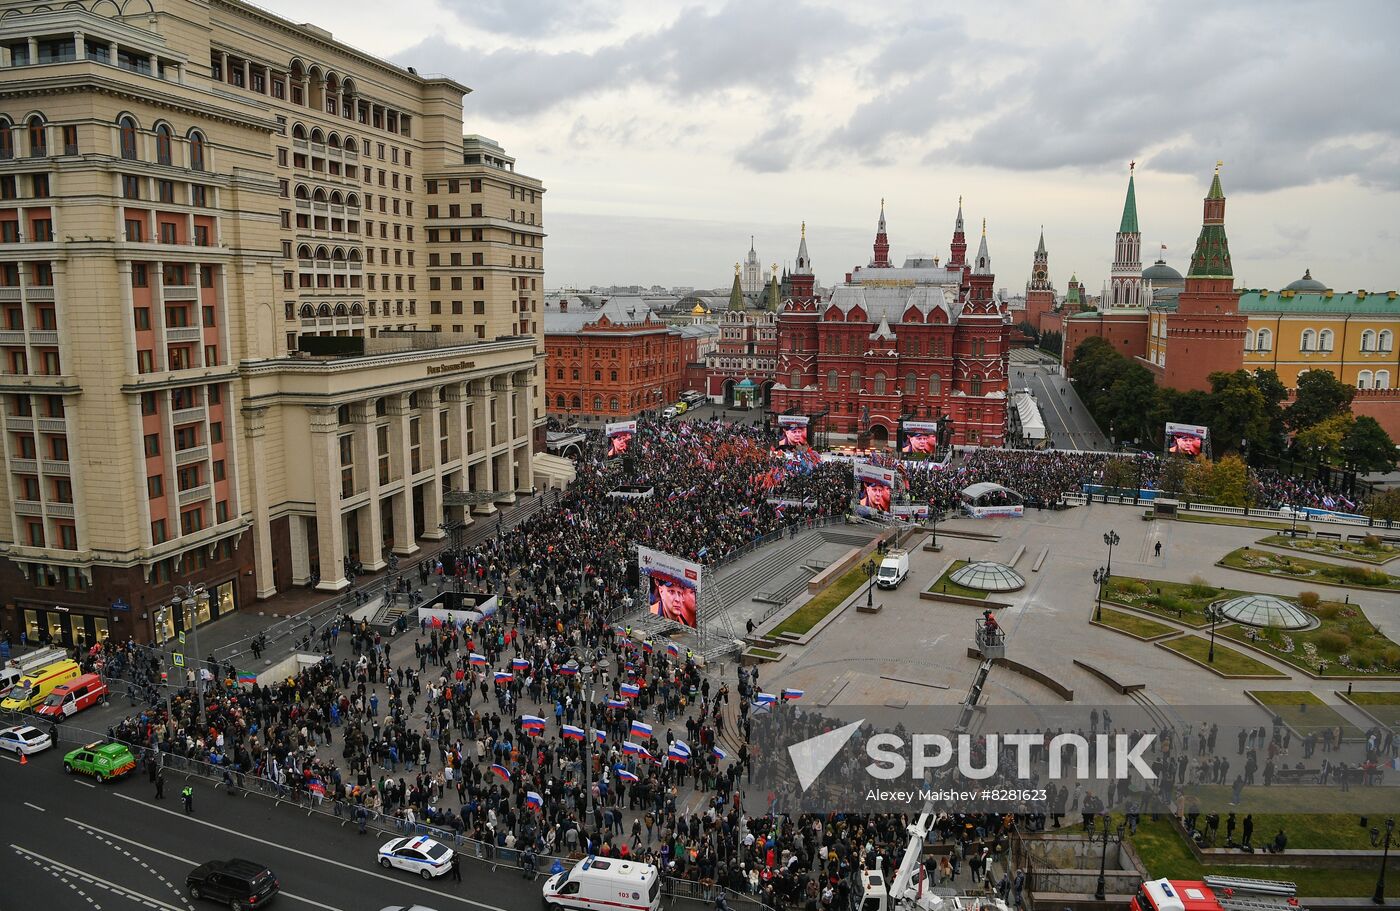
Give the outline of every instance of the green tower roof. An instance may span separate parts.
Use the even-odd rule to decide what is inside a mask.
[[[1135,197],[1134,177],[1130,167],[1130,177],[1119,233],[1140,233]]]
[[[745,301],[741,284],[739,270],[736,263],[735,274],[729,300],[729,309],[734,310],[740,310],[744,309]]]

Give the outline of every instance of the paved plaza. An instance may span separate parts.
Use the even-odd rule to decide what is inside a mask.
[[[804,688],[815,704],[854,705],[905,701],[912,705],[957,704],[964,699],[979,662],[967,654],[979,608],[921,599],[919,595],[954,559],[989,560],[1010,564],[1027,579],[1024,590],[991,596],[1010,605],[997,616],[1007,635],[1007,658],[1034,668],[1074,691],[1075,702],[1114,704],[1132,701],[1072,660],[1094,666],[1124,685],[1144,684],[1141,696],[1171,712],[1171,705],[1249,705],[1245,689],[1310,690],[1363,730],[1374,723],[1338,697],[1347,680],[1311,678],[1286,663],[1249,651],[1249,655],[1287,676],[1269,681],[1225,679],[1167,650],[1090,622],[1095,608],[1093,570],[1106,564],[1105,532],[1115,530],[1122,540],[1113,550],[1113,574],[1185,583],[1199,576],[1211,585],[1292,597],[1312,589],[1328,599],[1351,599],[1386,636],[1400,642],[1400,598],[1393,592],[1358,591],[1249,573],[1214,565],[1223,555],[1269,534],[1260,529],[1142,518],[1143,507],[1098,504],[1055,512],[1030,510],[1023,519],[954,519],[938,526],[942,554],[923,550],[928,534],[914,539],[910,576],[898,590],[873,593],[882,610],[877,615],[858,612],[854,605],[866,601],[863,586],[843,611],[805,645],[784,645],[785,660],[763,667],[765,686]],[[983,702],[1046,704],[1062,701],[1052,690],[1002,666],[991,671]],[[1368,690],[1400,690],[1400,681],[1356,678]],[[963,531],[1001,536],[995,543],[952,536]],[[802,604],[800,600],[770,619],[760,631],[770,628]],[[1032,566],[1049,549],[1038,571]]]

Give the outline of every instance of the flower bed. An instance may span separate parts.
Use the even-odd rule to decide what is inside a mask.
[[[1304,593],[1302,608],[1318,618],[1319,626],[1306,630],[1263,629],[1241,625],[1233,625],[1217,629],[1217,635],[1251,646],[1316,676],[1327,677],[1347,677],[1400,674],[1400,646],[1383,635],[1369,620],[1358,605],[1334,601],[1317,602],[1315,593]]]
[[[1286,578],[1304,579],[1337,586],[1365,589],[1400,591],[1400,579],[1379,570],[1361,567],[1337,565],[1246,547],[1231,552],[1219,561],[1219,565],[1250,572]]]
[[[1207,625],[1206,608],[1214,601],[1240,596],[1246,592],[1210,586],[1201,582],[1183,583],[1168,582],[1114,575],[1104,584],[1104,601],[1152,613],[1197,628]]]
[[[1340,541],[1310,538],[1297,538],[1286,535],[1274,535],[1261,539],[1256,543],[1278,548],[1283,548],[1365,562],[1379,565],[1400,556],[1400,548],[1383,542],[1373,537]]]

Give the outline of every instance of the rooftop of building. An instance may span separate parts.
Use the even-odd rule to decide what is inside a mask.
[[[565,297],[546,300],[543,307],[543,322],[545,335],[573,334],[585,331],[585,327],[605,321],[611,325],[640,328],[649,322],[657,329],[664,330],[668,328],[665,323],[656,316],[642,297],[613,296],[592,307],[582,298]]]
[[[1395,291],[1369,292],[1365,290],[1338,292],[1331,290],[1299,291],[1286,288],[1280,292],[1263,289],[1250,289],[1241,292],[1239,306],[1240,312],[1271,313],[1360,314],[1400,316],[1400,295]]]

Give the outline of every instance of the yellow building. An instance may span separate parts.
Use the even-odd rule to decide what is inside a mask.
[[[469,513],[442,503],[445,490],[477,490],[478,513],[537,484],[534,448],[543,431],[542,376],[543,187],[491,140],[463,133],[464,86],[443,77],[425,77],[352,49],[313,25],[299,25],[235,0],[82,0],[63,4],[0,3],[0,454],[0,581],[7,629],[78,642],[111,635],[152,638],[154,610],[180,582],[205,584],[215,616],[292,586],[345,589],[347,563],[377,570],[388,552],[407,555]],[[549,479],[565,471],[545,456]]]
[[[1279,291],[1258,290],[1242,292],[1238,309],[1248,317],[1243,364],[1247,370],[1274,369],[1287,387],[1295,387],[1299,375],[1309,370],[1325,369],[1359,390],[1390,389],[1400,381],[1400,354],[1394,342],[1400,333],[1400,302],[1395,291],[1373,292],[1335,292],[1308,274]]]

